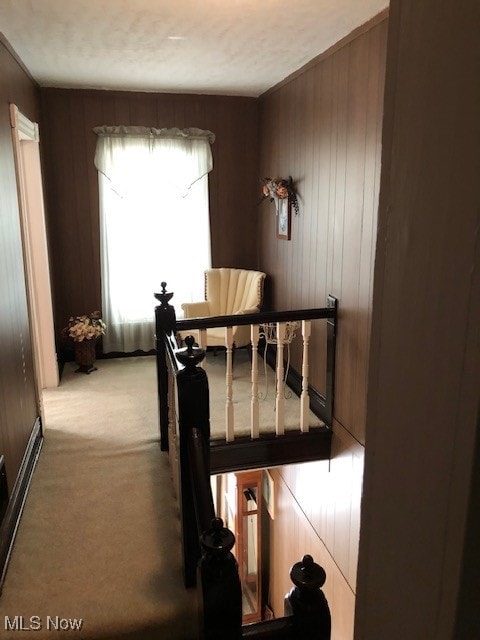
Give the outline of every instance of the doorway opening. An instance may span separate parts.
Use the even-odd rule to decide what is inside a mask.
[[[273,618],[273,612],[270,602],[270,561],[270,533],[271,511],[273,504],[273,496],[269,495],[269,473],[267,469],[252,470],[211,476],[212,492],[214,498],[215,512],[220,515],[226,527],[234,533],[236,541],[232,551],[238,562],[240,579],[242,590],[242,611],[243,625]]]

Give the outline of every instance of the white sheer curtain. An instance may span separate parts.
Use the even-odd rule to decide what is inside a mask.
[[[213,133],[196,130],[160,130],[135,127],[99,127],[93,130],[99,135],[95,159],[95,164],[99,172],[102,291],[102,310],[107,329],[103,342],[105,352],[117,351],[130,352],[139,349],[147,351],[154,347],[154,291],[160,290],[160,282],[166,279],[169,289],[175,292],[174,301],[178,311],[180,303],[203,298],[203,271],[211,266],[208,194],[208,173],[213,166],[210,145],[214,139]]]

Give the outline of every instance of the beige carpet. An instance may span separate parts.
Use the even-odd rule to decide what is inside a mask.
[[[179,523],[167,456],[159,451],[155,367],[153,357],[98,361],[98,370],[90,375],[73,374],[73,365],[67,365],[60,387],[45,393],[45,441],[26,503],[0,601],[0,638],[162,639],[169,640],[196,638],[195,592],[184,590],[181,577]],[[15,616],[24,616],[23,626],[43,626],[40,631],[17,631],[5,629],[7,616],[12,624]],[[67,625],[59,619],[83,619],[82,630],[56,630],[55,625]]]
[[[75,365],[67,363],[60,387],[44,393],[44,443],[24,510],[0,601],[0,638],[83,638],[91,640],[147,640],[151,639],[186,640],[196,637],[196,593],[184,590],[181,575],[179,518],[167,456],[159,450],[155,357],[98,360],[98,371],[88,375],[74,373]],[[233,389],[236,435],[249,434],[251,389],[249,360],[241,349],[236,355]],[[225,357],[221,352],[215,357],[209,352],[207,365],[210,387],[212,437],[225,437]],[[273,372],[269,370],[269,396],[260,403],[261,432],[272,431],[275,421],[275,389]],[[293,394],[286,402],[286,429],[299,428],[299,399]],[[74,619],[82,621],[80,630],[60,629]],[[23,626],[33,630],[20,631],[7,628],[22,621],[14,616],[23,616]],[[266,391],[262,368],[259,375],[260,392]],[[310,425],[321,424],[311,413]]]

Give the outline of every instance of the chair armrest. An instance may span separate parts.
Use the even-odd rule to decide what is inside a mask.
[[[258,307],[251,307],[253,308],[245,309],[241,310],[234,313],[233,315],[241,315],[257,313],[260,311]]]
[[[184,312],[184,317],[189,318],[206,317],[211,315],[210,310],[209,301],[201,301],[203,302],[183,303],[181,306]]]

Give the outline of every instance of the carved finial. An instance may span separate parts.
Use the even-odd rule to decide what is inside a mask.
[[[230,530],[224,527],[223,519],[216,517],[212,519],[211,528],[203,533],[200,539],[201,544],[204,550],[215,555],[227,554],[233,547],[235,543],[235,536]]]
[[[167,285],[166,281],[162,281],[161,286],[162,290],[161,293],[154,293],[154,297],[161,303],[161,308],[164,310],[169,308],[168,302],[170,301],[174,294],[173,293],[167,293],[166,289]]]
[[[221,533],[224,526],[224,524],[222,518],[216,517],[214,519],[213,517],[211,524],[211,528],[213,532],[213,534],[212,538],[218,542],[220,545],[221,541]]]
[[[331,618],[327,600],[321,588],[325,584],[326,576],[324,569],[313,560],[312,556],[307,554],[303,557],[301,561],[293,565],[290,574],[291,580],[295,585],[287,595],[285,599],[285,616],[293,615],[294,619],[293,624],[296,632],[295,637],[306,638],[313,640],[331,640]]]
[[[175,352],[179,361],[184,365],[187,370],[195,369],[200,362],[205,358],[205,351],[195,345],[195,340],[193,336],[190,335],[185,338],[186,347]]]
[[[160,302],[159,306],[155,307],[156,326],[157,342],[162,332],[166,332],[168,336],[175,331],[176,321],[175,309],[169,302],[173,296],[173,292],[169,293],[166,292],[167,283],[164,281],[161,282],[162,293],[154,293],[154,297]]]
[[[301,589],[319,589],[324,585],[326,578],[326,574],[323,568],[314,561],[312,556],[307,554],[308,555],[303,556],[302,561],[294,564],[290,572],[291,579],[294,584]]]

